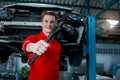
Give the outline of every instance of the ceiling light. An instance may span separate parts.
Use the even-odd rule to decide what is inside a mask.
[[[119,22],[118,20],[105,20],[109,22],[111,28],[115,27]]]

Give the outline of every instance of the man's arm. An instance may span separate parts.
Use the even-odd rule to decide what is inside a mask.
[[[43,40],[41,40],[36,43],[31,43],[27,44],[26,49],[27,52],[32,52],[38,54],[36,55],[41,55],[46,51],[49,46],[49,44]]]

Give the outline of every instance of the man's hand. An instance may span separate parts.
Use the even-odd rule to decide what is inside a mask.
[[[35,53],[39,55],[40,55],[44,53],[47,49],[49,46],[49,44],[43,40],[40,40],[40,41],[36,43],[35,48],[36,46]]]
[[[42,55],[47,49],[50,45],[46,42],[43,40],[41,40],[36,43],[29,43],[26,48],[27,52],[32,52],[37,54],[38,55]]]

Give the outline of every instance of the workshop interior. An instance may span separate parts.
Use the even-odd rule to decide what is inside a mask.
[[[40,30],[41,32],[41,13],[46,10],[50,10],[55,11],[55,12],[58,17],[58,24],[56,25],[57,29],[54,33],[54,35],[53,35],[62,45],[61,57],[60,62],[60,71],[59,69],[60,80],[120,80],[120,21],[120,0],[0,0],[0,80],[28,80],[29,68],[28,60],[27,55],[23,52],[22,47],[22,41],[29,35],[39,33]]]

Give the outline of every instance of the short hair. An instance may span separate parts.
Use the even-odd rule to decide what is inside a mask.
[[[41,21],[43,21],[43,17],[46,15],[50,15],[54,16],[57,21],[57,17],[58,18],[55,12],[53,11],[43,11],[41,17]]]

